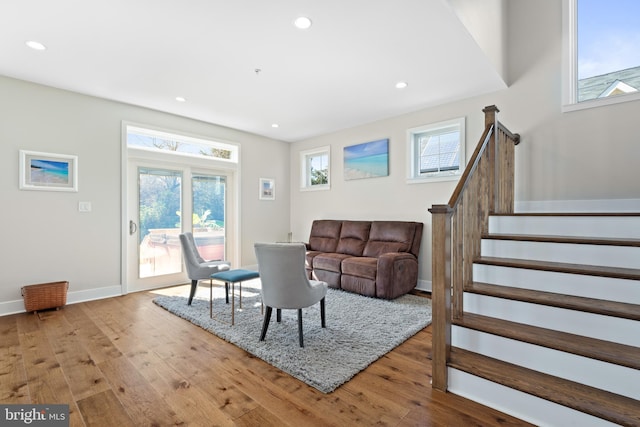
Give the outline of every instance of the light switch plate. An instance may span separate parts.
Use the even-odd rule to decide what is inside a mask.
[[[91,202],[79,202],[78,207],[79,212],[91,212],[92,208]]]

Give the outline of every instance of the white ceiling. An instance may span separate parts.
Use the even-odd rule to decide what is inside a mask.
[[[290,142],[414,111],[430,106],[505,88],[503,80],[445,0],[10,0],[0,1],[0,75],[20,79],[167,112]],[[295,28],[292,21],[302,14],[312,18],[313,26],[306,31]],[[36,40],[47,46],[46,51],[36,51],[24,46],[27,40]],[[406,81],[410,85],[401,91],[394,87],[397,81]],[[184,103],[176,102],[177,95],[188,99]]]

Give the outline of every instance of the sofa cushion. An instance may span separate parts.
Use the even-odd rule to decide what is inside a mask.
[[[336,272],[341,273],[341,264],[344,259],[350,256],[346,254],[332,253],[323,253],[319,254],[313,258],[313,270],[318,269]]]
[[[339,289],[341,288],[341,277],[342,277],[341,273],[323,270],[321,269],[317,269],[312,271],[312,279],[322,281],[327,283],[329,287]]]
[[[367,278],[371,279],[375,279],[377,274],[377,264],[378,260],[376,258],[364,257],[353,257],[345,259],[342,263],[342,272],[343,274]]]
[[[391,252],[408,252],[412,245],[415,233],[415,223],[395,221],[375,221],[372,224],[368,241],[362,255],[369,257],[377,257],[384,253]]]
[[[317,220],[313,222],[308,245],[308,250],[323,252],[335,252],[337,247],[342,225],[342,221],[334,220]]]
[[[369,233],[371,226],[371,221],[344,221],[341,229],[339,242],[337,246],[336,252],[355,256],[361,256],[369,237]]]
[[[305,257],[305,268],[309,270],[313,268],[313,259],[318,255],[323,253],[324,252],[314,251],[307,251]]]
[[[341,277],[341,281],[340,286],[343,290],[356,293],[362,295],[370,297],[377,297],[376,292],[376,281],[371,279],[360,277],[347,275],[343,274]]]

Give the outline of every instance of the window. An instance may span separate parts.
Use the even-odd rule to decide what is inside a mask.
[[[192,137],[183,135],[178,135],[150,129],[146,129],[133,126],[126,126],[127,137],[126,139],[128,147],[157,152],[162,152],[193,157],[208,158],[236,163],[238,162],[238,149],[235,145]]]
[[[300,152],[301,160],[301,190],[318,190],[330,188],[330,147],[326,146],[315,149]]]
[[[564,0],[564,38],[563,67],[564,81],[563,98],[564,110],[568,111],[640,99],[640,28],[637,24],[637,18],[640,14],[640,3],[636,0]]]
[[[452,120],[426,125],[408,130],[408,158],[409,182],[443,181],[457,179],[465,167],[465,118],[459,118]]]

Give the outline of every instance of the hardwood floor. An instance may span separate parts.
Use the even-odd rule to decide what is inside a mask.
[[[140,292],[120,297],[70,305],[60,310],[0,317],[0,403],[70,404],[70,426],[162,426],[166,425],[221,426],[519,426],[528,424],[455,395],[432,390],[430,385],[431,363],[427,357],[431,349],[431,328],[426,328],[370,366],[331,394],[324,394],[240,349],[152,304],[153,292]],[[187,285],[160,290],[165,293],[189,294]]]

